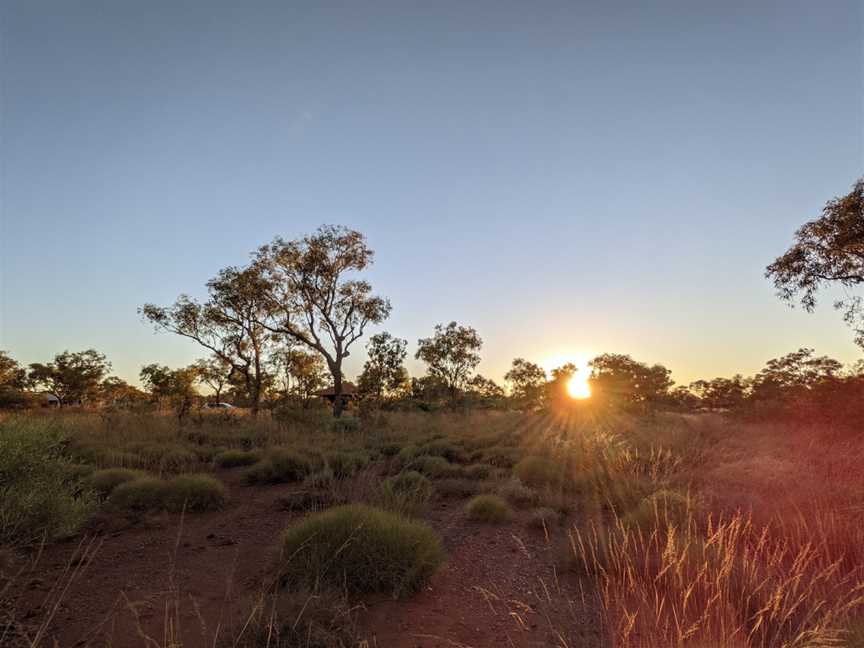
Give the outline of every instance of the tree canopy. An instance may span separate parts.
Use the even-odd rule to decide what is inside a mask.
[[[111,367],[105,356],[93,349],[79,352],[66,351],[56,355],[51,363],[31,363],[28,379],[34,387],[43,389],[57,398],[60,405],[77,402],[86,402],[98,396],[100,383],[107,374]]]
[[[429,375],[442,381],[447,387],[452,397],[464,387],[480,360],[479,351],[482,347],[482,340],[474,328],[460,325],[453,321],[446,326],[438,324],[432,337],[418,339],[418,347],[415,357],[427,364]]]
[[[821,217],[805,224],[796,232],[794,243],[786,252],[766,268],[766,276],[772,279],[780,297],[790,303],[797,299],[806,310],[812,311],[817,303],[817,293],[824,288],[833,285],[849,290],[859,287],[864,281],[864,178],[857,180],[849,194],[829,201],[823,209]],[[845,319],[855,331],[857,343],[864,348],[864,303],[861,296],[850,292],[835,301],[835,308],[843,311]]]

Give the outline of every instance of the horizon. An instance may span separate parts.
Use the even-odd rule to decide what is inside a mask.
[[[610,351],[669,368],[676,383],[758,372],[767,361],[807,346],[849,365],[863,356],[826,292],[814,314],[790,308],[777,298],[764,268],[787,249],[800,225],[819,216],[826,200],[845,194],[864,168],[864,88],[847,80],[864,78],[861,4],[696,7],[672,1],[654,7],[550,4],[542,13],[514,3],[412,8],[397,4],[366,10],[260,4],[256,13],[226,4],[107,6],[90,13],[56,3],[19,3],[2,8],[0,246],[0,348],[23,364],[49,361],[55,353],[95,348],[112,362],[114,374],[137,386],[140,367],[153,361],[178,368],[206,354],[193,342],[154,332],[136,312],[144,303],[169,304],[182,292],[198,297],[219,269],[248,261],[250,251],[275,237],[300,238],[324,223],[343,224],[364,233],[377,256],[367,275],[375,292],[391,299],[394,313],[355,344],[345,370],[353,379],[361,370],[367,337],[383,329],[408,341],[410,375],[422,375],[422,364],[413,358],[416,341],[451,320],[476,328],[484,343],[478,372],[499,382],[514,358],[523,357],[547,369]]]

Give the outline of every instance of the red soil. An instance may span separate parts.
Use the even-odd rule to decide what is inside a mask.
[[[167,626],[177,619],[176,632],[185,648],[208,648],[234,637],[249,613],[253,600],[272,576],[280,532],[300,514],[283,511],[278,498],[298,489],[290,485],[255,488],[242,486],[230,470],[219,474],[228,486],[233,500],[224,511],[198,515],[162,515],[118,531],[116,519],[98,522],[97,552],[92,560],[78,565],[80,572],[61,595],[56,586],[66,587],[70,562],[79,546],[78,541],[47,546],[30,578],[19,582],[27,588],[19,606],[19,616],[38,622],[54,612],[46,637],[60,647],[109,646],[166,646]],[[561,527],[550,532],[557,540],[548,542],[543,531],[527,527],[520,519],[504,526],[486,526],[466,521],[461,510],[464,500],[438,501],[426,520],[441,534],[449,558],[425,589],[403,602],[377,596],[367,599],[359,623],[364,645],[390,648],[558,646],[572,648],[602,645],[594,606],[575,575],[557,573],[554,565],[562,562],[566,532]]]

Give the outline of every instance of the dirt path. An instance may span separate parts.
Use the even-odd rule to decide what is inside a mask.
[[[187,648],[213,647],[215,638],[232,638],[249,613],[252,600],[270,578],[281,531],[297,516],[279,505],[280,497],[298,488],[290,485],[255,488],[240,486],[234,473],[222,472],[219,476],[229,486],[232,504],[222,512],[191,516],[161,515],[135,527],[103,533],[93,562],[78,566],[84,571],[75,578],[54,611],[48,634],[60,647],[111,646],[120,648],[165,646],[173,635]],[[404,602],[378,597],[367,600],[359,633],[371,646],[394,648],[448,646],[529,648],[537,646],[598,647],[597,624],[573,574],[558,574],[564,531],[556,530],[557,541],[548,543],[542,530],[532,529],[519,519],[505,526],[484,526],[468,522],[461,513],[461,501],[438,502],[427,520],[442,535],[449,559],[424,590]],[[71,542],[48,547],[40,560],[37,577],[29,582],[23,602],[30,619],[44,618],[53,606],[51,587],[62,580],[78,544]],[[102,530],[113,523],[102,520]]]

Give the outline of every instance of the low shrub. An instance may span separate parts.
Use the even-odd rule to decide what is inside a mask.
[[[693,503],[687,495],[664,489],[642,499],[637,506],[626,513],[621,520],[627,527],[637,527],[645,531],[656,528],[665,530],[669,525],[680,526],[687,521],[693,509]]]
[[[308,459],[295,452],[284,449],[275,449],[268,453],[267,457],[246,469],[243,474],[243,481],[248,484],[262,484],[285,483],[300,481],[311,473],[311,467]]]
[[[501,523],[510,519],[512,512],[507,502],[495,495],[487,494],[476,496],[469,501],[465,508],[466,516],[472,520],[487,523]]]
[[[238,450],[226,450],[216,454],[213,460],[216,466],[223,468],[229,468],[247,466],[254,464],[260,460],[260,453],[254,451]]]
[[[107,501],[111,507],[118,510],[136,513],[163,509],[168,492],[168,483],[161,479],[153,477],[144,477],[122,483],[115,488]]]
[[[164,506],[166,510],[177,512],[184,510],[190,512],[202,512],[222,509],[227,501],[227,493],[223,484],[212,476],[201,474],[179,475],[170,481],[165,497]]]
[[[381,454],[386,457],[392,457],[397,456],[402,449],[402,446],[398,443],[392,442],[388,442],[381,446],[379,450]]]
[[[423,509],[433,494],[434,488],[430,480],[417,471],[407,471],[384,481],[381,486],[380,500],[382,507],[401,513],[415,515]]]
[[[115,489],[118,485],[147,476],[144,472],[139,470],[122,468],[110,468],[96,471],[89,477],[88,481],[90,485],[102,499],[106,499]]]
[[[188,450],[177,448],[172,448],[165,453],[159,461],[159,467],[160,471],[173,473],[188,470],[194,467],[198,464],[198,458],[196,454]]]
[[[482,457],[485,462],[500,468],[512,468],[520,459],[525,452],[519,448],[508,446],[494,446],[487,449],[478,455],[478,458]]]
[[[560,523],[561,519],[561,515],[559,511],[549,507],[541,507],[531,511],[529,518],[529,525],[535,528],[542,529],[547,529]]]
[[[421,455],[412,460],[407,466],[407,469],[417,471],[431,478],[455,477],[460,476],[461,471],[460,466],[451,464],[445,457],[437,456]]]
[[[464,467],[462,473],[465,478],[470,479],[482,480],[487,479],[493,474],[494,469],[491,465],[485,464],[474,464]]]
[[[309,588],[315,590],[328,585],[354,592],[386,592],[398,597],[414,591],[427,581],[445,557],[439,539],[428,526],[393,513],[362,505],[347,505],[312,515],[286,530],[282,542],[282,583],[292,588]]]
[[[326,456],[326,463],[336,478],[346,478],[351,476],[364,467],[369,463],[369,459],[367,455],[361,452],[337,451]]]
[[[75,476],[72,461],[66,453],[67,439],[59,427],[50,422],[38,420],[26,420],[13,417],[0,421],[0,544],[24,544],[71,535],[87,520],[97,507],[96,493],[86,485],[86,481]]]
[[[335,433],[340,434],[354,433],[359,431],[361,428],[361,421],[359,418],[351,416],[342,416],[342,417],[330,420],[330,430]]]
[[[471,497],[481,492],[481,482],[460,478],[449,478],[435,481],[436,488],[435,489],[439,496],[446,498],[450,498],[463,499]]]
[[[524,483],[532,487],[551,487],[564,485],[567,480],[566,466],[560,462],[551,457],[535,455],[526,457],[518,462],[513,469],[514,475]]]
[[[517,479],[512,479],[498,488],[498,494],[507,501],[518,508],[526,508],[537,504],[540,498],[539,493],[535,490],[526,486]]]

